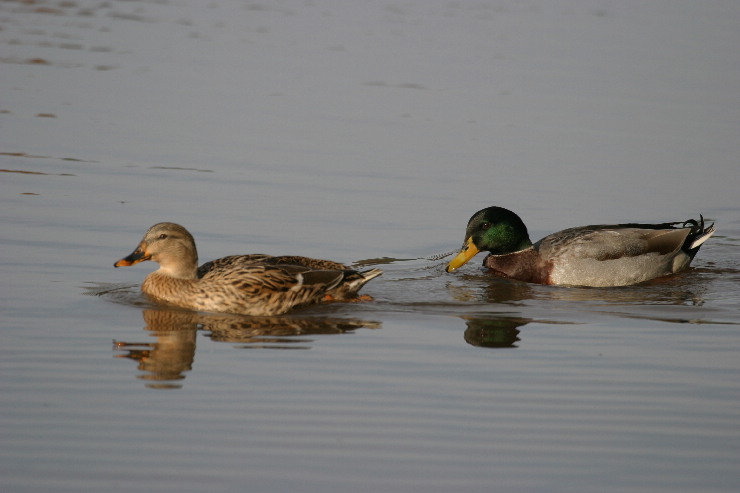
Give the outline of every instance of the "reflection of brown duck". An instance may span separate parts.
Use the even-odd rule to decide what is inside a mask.
[[[185,378],[183,373],[192,369],[195,352],[197,324],[188,313],[183,313],[174,311],[144,310],[143,314],[146,325],[145,329],[151,331],[151,335],[156,337],[156,342],[134,343],[114,341],[115,348],[128,351],[126,355],[117,355],[117,357],[126,357],[139,362],[138,369],[146,373],[138,377],[142,379],[156,381],[180,380]],[[172,387],[172,385],[152,385],[152,387]]]
[[[250,348],[263,348],[280,349],[295,348],[308,349],[307,343],[312,341],[298,336],[347,333],[360,328],[379,328],[380,323],[350,319],[287,316],[281,317],[248,317],[225,314],[206,314],[187,311],[150,309],[142,311],[147,331],[156,338],[156,342],[130,342],[114,341],[115,349],[125,350],[126,354],[115,356],[129,358],[137,361],[139,370],[146,372],[138,378],[155,381],[178,380],[185,378],[183,373],[191,370],[194,359],[197,329],[208,332],[213,341],[249,344]],[[149,384],[150,387],[179,387],[171,384]]]
[[[216,319],[209,317],[201,325],[202,329],[209,332],[212,340],[222,342],[255,344],[248,347],[283,348],[295,347],[296,342],[306,343],[311,341],[300,336],[340,334],[350,332],[360,328],[380,328],[380,323],[348,319],[296,317],[244,317],[228,319],[226,318]]]
[[[280,315],[295,307],[326,301],[352,301],[371,298],[358,296],[358,292],[365,283],[382,274],[382,270],[374,269],[359,272],[337,262],[293,256],[272,257],[267,255],[242,255],[225,257],[197,266],[198,259],[194,239],[184,227],[173,223],[159,223],[150,228],[135,251],[115,263],[115,267],[132,265],[149,259],[160,264],[159,269],[147,276],[141,288],[144,293],[157,300],[173,305],[196,310],[261,316]]]

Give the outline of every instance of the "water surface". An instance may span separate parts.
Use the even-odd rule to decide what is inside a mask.
[[[0,2],[0,308],[0,489],[4,491],[359,491],[735,492],[740,484],[740,304],[738,176],[740,7],[725,2],[658,2],[606,5],[601,2],[368,2],[110,1]],[[534,239],[570,226],[605,222],[686,220],[701,213],[719,229],[686,273],[633,287],[598,289],[539,286],[491,278],[476,260],[450,275],[438,255],[460,246],[467,218],[476,210],[495,203],[522,215]],[[375,302],[316,306],[280,317],[254,318],[192,312],[153,305],[137,289],[152,264],[113,270],[112,263],[131,251],[151,223],[176,220],[195,234],[201,261],[237,253],[301,254],[385,269],[364,290]]]

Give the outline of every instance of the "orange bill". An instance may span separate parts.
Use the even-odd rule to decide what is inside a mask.
[[[151,260],[151,255],[146,252],[146,246],[142,243],[136,250],[126,257],[121,259],[114,263],[114,267],[131,266],[143,261]]]

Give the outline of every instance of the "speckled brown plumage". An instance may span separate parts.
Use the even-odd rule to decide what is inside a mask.
[[[182,226],[172,223],[158,223],[147,231],[138,248],[131,254],[115,263],[116,267],[133,265],[142,261],[151,260],[159,263],[160,268],[147,276],[141,288],[149,297],[168,304],[203,311],[265,316],[282,314],[294,308],[327,300],[336,301],[352,301],[358,299],[358,292],[365,283],[383,273],[377,268],[359,272],[337,262],[294,256],[274,257],[262,254],[230,256],[214,260],[197,267],[197,252],[192,235]]]

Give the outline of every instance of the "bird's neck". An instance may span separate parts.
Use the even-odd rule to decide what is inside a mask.
[[[178,279],[197,279],[197,263],[186,265],[182,263],[178,263],[176,264],[160,264],[160,268],[156,272],[162,275]]]

